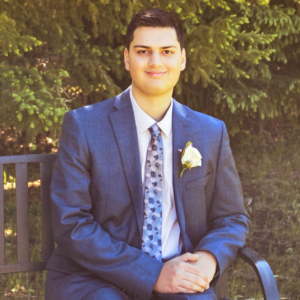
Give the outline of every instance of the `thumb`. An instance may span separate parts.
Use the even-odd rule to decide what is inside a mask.
[[[184,256],[184,260],[185,262],[190,261],[197,261],[199,257],[199,256],[198,254],[186,253]]]

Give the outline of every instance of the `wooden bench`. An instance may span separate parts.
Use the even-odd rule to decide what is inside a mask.
[[[0,157],[0,187],[0,274],[20,272],[37,271],[45,270],[47,262],[51,256],[54,249],[54,244],[51,223],[50,187],[52,168],[56,158],[56,154],[35,154],[30,155],[4,156]],[[30,262],[29,243],[29,220],[28,187],[28,163],[40,163],[41,193],[42,233],[42,261],[38,262]],[[16,172],[16,200],[17,232],[17,263],[13,264],[5,264],[4,221],[4,164],[15,164]],[[275,279],[271,269],[266,261],[258,254],[249,248],[245,247],[238,251],[238,257],[249,263],[255,271],[259,280],[265,300],[280,300],[279,295]],[[219,300],[229,300],[227,280],[227,275],[225,274],[220,279],[216,288]]]

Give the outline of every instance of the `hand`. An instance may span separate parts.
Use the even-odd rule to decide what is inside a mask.
[[[205,250],[201,250],[195,253],[196,254],[200,255],[199,256],[198,260],[194,261],[189,261],[188,264],[190,264],[196,267],[200,272],[205,274],[209,280],[208,282],[210,283],[214,277],[216,271],[217,265],[217,261],[215,257],[211,252]]]
[[[195,262],[199,259],[199,254],[184,253],[185,254],[170,260],[164,264],[160,274],[156,283],[153,290],[162,293],[190,293],[203,292],[204,290],[209,288],[209,280],[208,276],[196,267],[190,263]]]

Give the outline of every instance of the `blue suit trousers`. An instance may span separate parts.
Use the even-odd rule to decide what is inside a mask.
[[[98,289],[91,292],[89,294],[82,298],[82,300],[135,300],[134,296],[130,296],[122,291],[112,287],[105,287]],[[209,289],[203,293],[191,294],[163,294],[155,293],[151,299],[152,300],[218,300],[213,290]]]
[[[47,275],[46,288],[46,296],[45,300],[70,300],[68,299],[77,300],[142,300],[127,292],[124,292],[108,282],[103,285],[103,280],[100,281],[98,276],[88,276],[84,274],[68,274],[61,272],[50,270]],[[214,290],[211,288],[203,293],[191,294],[164,294],[153,292],[150,300],[217,300]],[[93,290],[91,291],[91,286],[93,286]]]

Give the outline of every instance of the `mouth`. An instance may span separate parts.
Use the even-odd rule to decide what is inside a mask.
[[[158,72],[154,71],[156,72],[152,71],[148,71],[150,72],[146,71],[147,75],[151,76],[152,77],[159,77],[163,76],[166,72]]]

